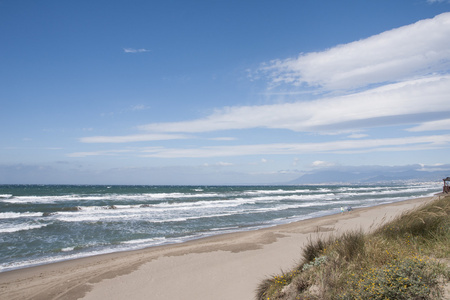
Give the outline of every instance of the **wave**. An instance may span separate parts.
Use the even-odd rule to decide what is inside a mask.
[[[374,190],[365,192],[343,192],[339,193],[339,195],[348,196],[368,196],[387,195],[408,194],[414,194],[414,196],[412,197],[418,197],[415,194],[420,193],[427,192],[431,189],[423,187],[419,188],[397,189]]]
[[[43,216],[43,213],[39,212],[24,212],[20,213],[14,212],[3,212],[5,213],[0,213],[0,219],[13,219],[25,217],[39,217]]]
[[[14,196],[11,194],[0,194],[0,200],[3,202],[16,203],[33,203],[37,204],[44,203],[48,204],[73,201],[80,202],[88,202],[93,201],[110,202],[125,201],[145,203],[153,202],[157,203],[161,201],[175,201],[187,199],[218,199],[242,197],[258,197],[271,196],[279,197],[287,195],[303,195],[307,196],[329,194],[329,193],[338,194],[352,193],[364,195],[368,195],[378,193],[414,193],[422,191],[428,191],[431,187],[440,186],[435,183],[431,185],[427,184],[393,186],[389,185],[385,186],[349,186],[333,187],[311,188],[300,188],[294,189],[288,188],[270,189],[232,190],[226,190],[219,192],[206,192],[202,189],[198,188],[192,189],[188,192],[172,192],[166,193],[162,192],[156,193],[134,193],[120,194],[116,193],[94,194],[81,194],[53,195],[35,196],[37,195],[23,196]]]
[[[177,193],[154,193],[132,194],[112,194],[90,195],[80,194],[52,196],[28,196],[6,197],[7,195],[1,199],[5,202],[14,203],[52,203],[74,201],[144,201],[165,200],[163,199],[171,200],[193,198],[206,198],[223,197],[223,194],[215,193]]]
[[[140,239],[125,241],[122,242],[122,244],[136,245],[137,244],[149,244],[156,245],[167,243],[168,239],[164,237],[156,237],[154,238]]]
[[[3,224],[5,225],[0,225],[0,233],[12,233],[21,231],[25,231],[30,230],[42,228],[47,226],[47,224],[34,224],[36,225],[30,224],[13,224],[15,225],[7,224]]]

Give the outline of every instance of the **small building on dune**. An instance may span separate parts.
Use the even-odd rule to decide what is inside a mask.
[[[450,193],[450,177],[446,177],[448,178],[443,179],[444,183],[443,189],[443,193]]]

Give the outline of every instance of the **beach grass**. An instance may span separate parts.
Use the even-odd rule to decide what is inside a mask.
[[[358,230],[346,232],[338,236],[323,237],[318,234],[315,239],[311,239],[301,252],[301,262],[291,270],[268,278],[261,282],[256,292],[256,300],[328,299],[444,299],[444,287],[450,280],[450,196],[440,196],[431,202],[412,211],[406,212],[393,220],[379,225],[369,233]]]

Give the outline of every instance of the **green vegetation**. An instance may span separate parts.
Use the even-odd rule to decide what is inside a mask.
[[[264,280],[258,288],[256,300],[329,299],[444,299],[443,285],[450,280],[450,197],[442,197],[411,212],[404,213],[394,220],[381,226],[369,235],[359,231],[348,232],[338,237],[323,238],[319,237],[315,240],[310,240],[308,245],[303,249],[302,262],[292,270]]]

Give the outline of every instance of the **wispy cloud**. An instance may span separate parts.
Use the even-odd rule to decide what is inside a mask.
[[[219,141],[233,141],[237,139],[234,137],[216,137],[214,138],[210,138],[210,140]]]
[[[102,136],[84,137],[79,140],[84,143],[122,143],[186,139],[194,138],[188,134],[243,129],[283,129],[291,131],[324,134],[345,133],[348,139],[323,142],[276,143],[256,144],[216,146],[180,145],[172,148],[168,147],[134,148],[132,155],[144,157],[171,158],[191,158],[224,157],[250,155],[297,155],[315,153],[357,153],[450,148],[450,135],[431,135],[388,138],[370,138],[363,132],[369,128],[394,125],[410,125],[409,132],[418,132],[450,127],[450,119],[442,120],[442,115],[450,111],[450,73],[450,13],[444,13],[432,19],[423,20],[414,24],[391,30],[372,37],[319,52],[302,54],[297,58],[272,61],[258,71],[264,72],[272,83],[284,83],[291,86],[308,85],[307,92],[317,92],[312,99],[304,100],[301,94],[292,95],[297,101],[264,105],[223,107],[204,117],[188,121],[151,123],[137,127],[145,133],[120,136]],[[341,90],[339,94],[320,96],[320,89],[331,90]],[[217,137],[202,140],[230,141],[235,139]],[[102,155],[100,151],[77,155]],[[316,168],[327,163],[316,160]]]
[[[316,168],[326,168],[331,167],[336,165],[336,164],[332,162],[323,161],[317,160],[319,161],[314,161],[311,165],[311,167]]]
[[[144,48],[137,49],[131,48],[125,48],[123,49],[125,53],[140,53],[149,52],[151,51]]]
[[[101,151],[81,152],[76,152],[67,154],[66,156],[71,157],[78,157],[99,156],[115,156],[117,155],[131,152],[133,150],[127,150],[123,149],[125,150],[105,150]]]
[[[443,120],[439,120],[435,121],[425,122],[423,124],[407,129],[407,131],[416,132],[427,131],[446,130],[448,131],[450,128],[450,119],[445,119]]]
[[[186,139],[190,137],[186,136],[187,135],[168,134],[136,134],[138,135],[116,136],[96,136],[79,138],[82,143],[122,143],[137,142],[150,141],[167,140]]]
[[[361,40],[351,43],[337,46],[325,51],[301,54],[296,58],[290,58],[282,60],[274,60],[262,66],[260,71],[266,74],[274,84],[285,83],[291,85],[302,85],[317,86],[328,90],[337,89],[350,89],[362,87],[372,84],[401,81],[412,76],[436,72],[447,72],[450,64],[450,13],[444,13],[432,19],[422,20],[414,24],[398,28]]]
[[[141,111],[145,110],[150,109],[150,107],[145,105],[139,104],[141,105],[135,105],[130,107],[130,110],[133,111]]]
[[[136,147],[132,148],[108,150],[85,152],[77,152],[68,154],[69,157],[106,156],[124,154],[137,157],[174,158],[196,158],[219,157],[245,156],[256,155],[296,155],[316,153],[339,153],[344,154],[395,151],[406,151],[440,149],[450,147],[450,134],[434,135],[412,137],[369,139],[352,139],[326,142],[316,143],[282,143],[241,145],[225,146],[212,146],[181,148],[169,148],[160,146],[156,147]],[[329,166],[330,163],[319,161],[314,162],[314,167]],[[227,166],[231,163],[223,163],[221,162],[216,165]],[[267,159],[263,158],[260,162],[267,162]]]
[[[285,155],[296,155],[312,153],[359,153],[389,151],[419,150],[430,149],[438,149],[450,146],[450,135],[434,135],[430,136],[409,137],[397,138],[375,139],[347,140],[318,143],[286,143],[264,144],[225,146],[204,147],[192,148],[159,148],[143,149],[141,156],[148,157],[173,158],[181,158],[220,157],[255,155],[274,155],[278,154]]]
[[[369,136],[366,134],[359,133],[356,133],[349,135],[348,138],[357,139],[363,138]]]
[[[357,130],[362,128],[410,123],[416,122],[411,118],[408,122],[407,117],[412,115],[450,111],[450,102],[448,98],[450,91],[450,75],[444,75],[405,81],[400,83],[391,84],[362,92],[344,96],[325,98],[307,102],[303,101],[299,102],[258,106],[229,107],[218,110],[206,118],[182,122],[153,123],[139,126],[140,129],[155,132],[184,132],[189,133],[236,129],[261,128],[273,128],[307,132],[322,132],[348,129]]]
[[[227,167],[235,165],[233,163],[225,162],[218,162],[213,164],[207,163],[203,164],[204,167]]]

